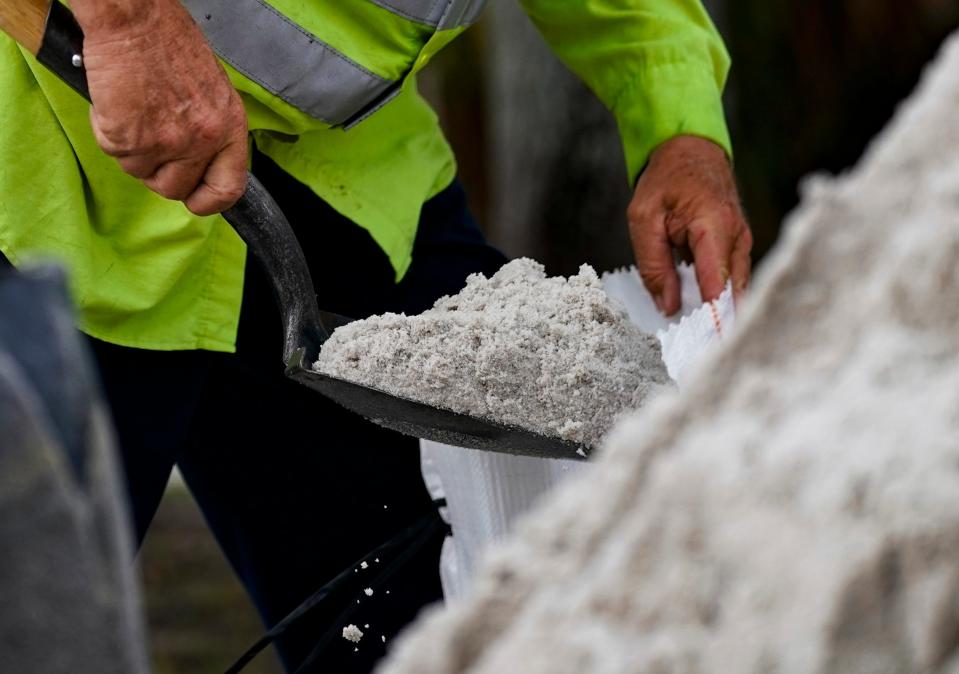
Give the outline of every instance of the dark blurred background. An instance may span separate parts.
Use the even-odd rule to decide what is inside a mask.
[[[553,57],[514,0],[493,0],[483,22],[441,54],[420,84],[437,107],[460,160],[461,174],[471,193],[473,206],[490,237],[511,255],[530,255],[543,261],[552,273],[573,273],[584,260],[606,269],[629,262],[624,210],[629,196],[619,141],[612,118],[581,84]],[[756,235],[756,253],[759,258],[774,244],[783,216],[796,204],[798,181],[814,171],[839,172],[853,164],[915,84],[924,64],[935,54],[943,39],[959,24],[959,1],[949,0],[706,0],[706,5],[725,38],[734,64],[725,100],[743,199]]]
[[[553,57],[514,0],[493,0],[482,22],[447,49],[421,77],[420,87],[437,108],[460,162],[460,175],[469,192],[472,206],[489,237],[511,256],[527,255],[543,261],[551,274],[570,274],[586,261],[601,271],[632,263],[625,227],[625,210],[630,194],[618,137],[612,118]],[[890,118],[898,102],[913,89],[922,70],[947,35],[959,25],[959,1],[950,0],[709,0],[705,2],[726,40],[734,63],[726,101],[743,201],[755,234],[757,262],[774,245],[784,216],[798,201],[798,182],[811,171],[838,173],[854,164],[871,139]],[[224,670],[262,630],[183,486],[172,485],[141,554],[156,674],[207,674]],[[281,670],[268,653],[247,670],[254,674],[272,674]]]

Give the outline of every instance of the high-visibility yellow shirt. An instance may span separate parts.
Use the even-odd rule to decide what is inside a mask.
[[[189,349],[233,351],[241,303],[245,248],[222,217],[194,217],[180,203],[163,200],[126,175],[97,147],[90,128],[87,103],[5,36],[0,37],[0,249],[17,265],[38,259],[57,259],[68,268],[81,329],[94,337],[126,346],[160,350]],[[335,3],[271,0],[269,10],[304,38],[326,50],[311,53],[325,64],[332,53],[340,66],[363,78],[370,98],[342,105],[333,97],[313,94],[320,112],[314,112],[286,85],[276,87],[270,77],[289,71],[265,61],[263,74],[245,60],[251,44],[221,45],[208,33],[247,109],[252,139],[258,148],[341,213],[370,232],[401,278],[409,266],[421,205],[452,182],[456,163],[433,112],[415,89],[415,74],[466,26],[411,12],[418,7],[433,9],[433,0],[344,0]],[[635,179],[654,147],[679,133],[703,136],[731,151],[720,98],[730,62],[719,37],[698,0],[523,0],[522,4],[560,58],[585,81],[615,115],[620,128],[629,175]],[[216,0],[187,0],[201,28],[222,16],[204,8],[220,6]],[[362,120],[345,130],[337,127],[353,109]],[[264,39],[269,29],[255,22],[249,39]],[[448,6],[462,5],[475,14],[478,2],[451,0]],[[333,80],[329,78],[309,83],[323,93]],[[251,4],[232,0],[231,9]]]

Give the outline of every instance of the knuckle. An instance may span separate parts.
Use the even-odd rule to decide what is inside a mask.
[[[644,203],[633,201],[627,208],[626,215],[629,222],[635,225],[640,225],[651,220],[648,208]]]
[[[666,278],[666,272],[664,269],[652,268],[644,265],[639,271],[640,277],[645,285],[652,288],[660,288],[664,286]]]
[[[188,210],[195,215],[203,217],[213,215],[219,212],[216,207],[211,205],[209,202],[194,200],[186,200],[184,203]]]
[[[150,146],[151,151],[167,154],[175,154],[184,147],[188,146],[188,140],[185,134],[173,126],[162,128],[157,130]]]
[[[726,222],[737,222],[739,219],[739,210],[735,203],[727,199],[720,199],[714,206],[716,214],[718,215],[720,219]]]
[[[116,129],[102,123],[98,123],[94,127],[96,141],[103,152],[108,155],[114,157],[118,157],[131,154],[133,149],[120,132]]]
[[[195,123],[193,129],[193,134],[196,139],[205,144],[211,144],[215,143],[222,138],[224,130],[223,123],[211,117],[204,117]]]
[[[191,192],[191,188],[186,188],[175,186],[171,186],[163,196],[171,200],[181,201],[187,198]]]
[[[113,157],[120,157],[137,156],[149,154],[153,149],[153,145],[136,129],[127,124],[117,121],[98,118],[93,126],[95,138],[102,151],[106,154]]]
[[[202,195],[198,195],[197,199],[192,199],[190,203],[200,209],[208,212],[196,214],[208,214],[220,212],[233,205],[244,194],[245,182],[231,181],[227,184],[221,184],[213,185],[207,184],[203,186]]]
[[[233,184],[229,187],[220,191],[219,196],[224,208],[231,206],[236,203],[239,198],[243,196],[243,183],[238,184]]]
[[[731,232],[738,233],[742,230],[748,230],[748,226],[745,219],[742,209],[738,202],[734,201],[724,201],[719,208],[720,219]]]
[[[162,177],[149,180],[147,183],[148,187],[165,198],[173,200],[181,200],[189,196],[191,190],[185,183],[179,175],[167,173]]]
[[[694,223],[689,227],[687,236],[689,245],[693,250],[699,248],[709,234],[709,227],[699,223]]]
[[[216,214],[221,212],[230,205],[222,200],[218,194],[211,191],[207,186],[203,187],[182,200],[189,211],[198,216],[207,216]]]
[[[167,199],[176,200],[179,195],[178,191],[165,184],[157,183],[153,183],[151,187],[152,191]]]
[[[228,110],[227,118],[229,125],[241,129],[244,134],[247,129],[247,116],[241,100],[236,94]]]
[[[134,177],[142,179],[148,177],[151,172],[147,164],[138,159],[127,157],[119,157],[117,161],[122,171]]]
[[[245,180],[232,180],[229,184],[223,187],[219,191],[219,195],[228,205],[233,203],[239,199],[244,194],[245,188]]]
[[[130,154],[129,152],[125,151],[123,146],[114,142],[102,138],[98,138],[98,144],[103,153],[111,157],[119,158]]]

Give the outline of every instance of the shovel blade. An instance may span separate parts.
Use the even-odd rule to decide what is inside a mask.
[[[291,364],[287,369],[287,376],[321,393],[347,409],[385,428],[407,435],[455,446],[509,454],[545,458],[583,460],[590,450],[574,443],[467,415],[438,408],[306,369],[298,364]]]

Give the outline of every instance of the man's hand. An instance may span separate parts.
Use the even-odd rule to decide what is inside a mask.
[[[91,120],[97,142],[106,153],[116,158],[124,172],[141,179],[148,188],[167,198],[183,201],[192,213],[205,216],[230,208],[244,192],[248,153],[246,116],[241,101],[197,26],[178,0],[74,0],[72,6],[85,35],[83,55],[92,99]]]
[[[674,248],[682,255],[691,255],[696,265],[697,278],[704,301],[716,299],[731,277],[735,294],[738,298],[749,284],[752,237],[742,212],[731,167],[723,149],[710,141],[693,136],[679,136],[660,145],[652,154],[648,165],[639,180],[628,213],[629,230],[640,275],[660,310],[669,316],[681,308],[680,288],[673,255]]]

